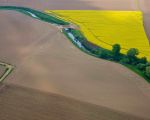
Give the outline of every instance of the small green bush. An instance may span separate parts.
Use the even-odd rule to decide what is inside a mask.
[[[127,56],[129,59],[129,63],[133,65],[134,65],[138,64],[138,60],[137,55],[139,55],[139,53],[138,49],[134,48],[132,48],[127,51]]]
[[[97,55],[101,58],[107,59],[111,57],[110,56],[107,51],[103,49],[99,49],[97,52]]]
[[[146,67],[146,64],[140,63],[135,66],[140,70],[144,71]]]
[[[127,64],[131,63],[130,62],[130,61],[128,57],[124,57],[120,59],[120,63]]]
[[[146,70],[145,73],[148,78],[150,78],[150,66],[148,66],[147,68],[146,66]]]
[[[134,58],[139,54],[139,50],[135,48],[130,48],[127,52],[127,56],[130,58]]]

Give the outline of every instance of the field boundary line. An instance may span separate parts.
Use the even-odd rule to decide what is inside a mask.
[[[4,66],[5,68],[5,70],[3,74],[2,75],[1,77],[0,75],[0,83],[3,82],[6,77],[11,73],[14,68],[15,67],[11,65],[3,62],[0,62],[0,66]]]

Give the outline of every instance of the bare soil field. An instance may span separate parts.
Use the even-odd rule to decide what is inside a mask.
[[[0,109],[1,107],[0,118],[2,120],[148,120],[134,116],[124,113],[116,111],[100,106],[95,105],[88,103],[75,100],[70,98],[55,94],[50,93],[46,93],[39,91],[23,87],[21,87],[14,85],[11,84],[7,85],[1,90],[0,95]]]
[[[147,35],[149,39],[150,42],[150,1],[148,0],[139,0],[139,5],[138,3],[139,8],[138,9],[142,11],[143,11],[144,19],[144,25]]]
[[[135,0],[72,0],[74,1],[68,0],[45,0],[47,1],[40,0],[36,0],[36,2],[33,0],[20,0],[22,1],[14,0],[9,1],[7,0],[1,0],[0,3],[0,5],[10,5],[23,6],[27,6],[32,8],[44,10],[47,9],[52,9],[57,10],[64,9],[62,10],[69,9],[99,9],[103,9],[124,10],[135,10],[137,9],[135,4]]]
[[[0,56],[1,60],[11,64],[15,65],[16,67],[12,74],[8,77],[5,83],[12,83],[18,85],[43,91],[55,93],[71,97],[79,100],[84,101],[113,109],[124,112],[143,117],[150,118],[149,112],[150,110],[149,98],[150,92],[148,83],[143,79],[137,75],[126,68],[118,64],[95,58],[86,54],[82,52],[78,49],[56,28],[47,23],[42,22],[12,11],[1,11],[0,14],[0,34],[1,38],[0,45]]]

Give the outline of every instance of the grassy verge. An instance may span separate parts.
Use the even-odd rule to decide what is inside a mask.
[[[0,83],[4,81],[5,78],[11,73],[14,68],[13,66],[2,62],[0,62],[0,66],[1,66],[5,67],[5,71],[4,72],[0,77]]]
[[[46,14],[42,12],[35,10],[34,10],[30,8],[23,7],[11,6],[0,6],[0,10],[14,10],[22,13],[27,15],[31,17],[33,17],[40,20],[53,24],[60,25],[69,25],[69,23],[60,19],[61,18],[57,18],[56,16]]]
[[[144,78],[148,83],[150,83],[150,79],[141,71],[134,66],[133,65],[125,64],[121,64],[123,65],[129,69],[136,73],[140,76]]]
[[[96,56],[89,51],[85,49],[80,47],[68,36],[67,32],[63,29],[62,31],[63,33],[70,41],[71,42],[78,48],[82,51],[88,54],[96,57]]]
[[[10,6],[0,6],[0,10],[12,10],[22,13],[31,17],[37,19],[53,24],[58,25],[69,25],[69,23],[60,19],[61,18],[57,18],[56,16],[46,14],[39,11],[24,7]],[[11,73],[14,68],[14,67],[6,63],[2,62],[0,62],[0,66],[4,66],[6,68],[4,73],[0,76],[0,82],[3,82],[6,77]]]
[[[105,51],[109,54],[111,54],[111,51],[103,48],[98,47],[100,46],[95,45],[92,43],[88,41],[87,40],[84,36],[82,32],[78,30],[73,29],[72,28],[70,32],[72,33],[77,40],[78,41],[80,42],[83,47],[79,47],[76,43],[77,42],[75,42],[68,36],[67,32],[63,29],[63,32],[68,39],[77,47],[82,51],[87,53],[93,56],[98,57],[100,56],[96,54],[97,52],[101,50],[101,51]]]

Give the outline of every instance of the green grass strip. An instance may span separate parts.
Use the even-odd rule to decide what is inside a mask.
[[[20,12],[36,19],[38,19],[52,24],[61,25],[69,25],[69,23],[65,21],[61,20],[63,19],[58,18],[55,16],[46,14],[46,13],[41,12],[37,10],[32,10],[34,9],[24,7],[12,6],[0,6],[0,10],[16,10],[14,11]]]
[[[3,82],[6,77],[11,73],[14,67],[11,65],[6,63],[0,62],[0,65],[5,67],[5,71],[0,77],[0,82]]]

